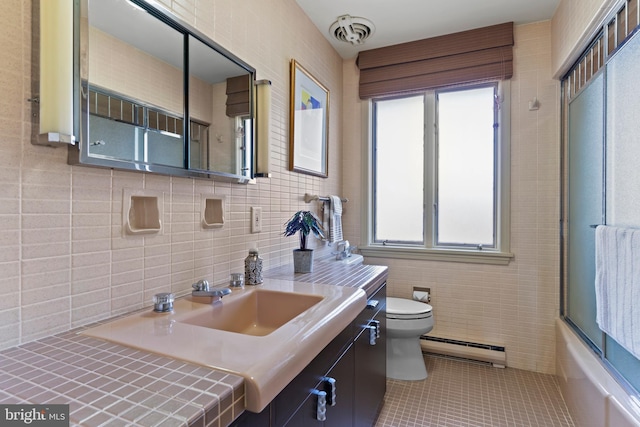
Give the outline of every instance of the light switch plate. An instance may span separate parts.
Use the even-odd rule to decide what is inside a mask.
[[[251,233],[257,233],[262,231],[262,208],[260,207],[251,207]]]

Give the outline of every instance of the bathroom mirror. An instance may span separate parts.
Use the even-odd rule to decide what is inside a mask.
[[[185,176],[202,177],[245,183],[253,177],[253,89],[255,70],[165,10],[141,0],[81,0],[79,17],[79,90],[80,110],[79,143],[69,148],[69,163]]]

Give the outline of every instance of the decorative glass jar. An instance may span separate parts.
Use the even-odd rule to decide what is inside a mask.
[[[262,269],[263,267],[263,259],[259,255],[257,249],[250,249],[249,254],[245,259],[245,285],[257,285],[263,283]]]

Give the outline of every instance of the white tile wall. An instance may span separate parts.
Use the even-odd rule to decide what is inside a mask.
[[[268,267],[289,262],[296,239],[281,238],[282,225],[297,209],[318,209],[317,204],[307,205],[302,200],[304,193],[334,194],[340,192],[341,168],[342,61],[293,0],[253,2],[222,0],[162,2],[186,22],[192,24],[257,69],[257,77],[273,80],[273,122],[271,162],[274,178],[249,186],[81,167],[67,165],[67,149],[31,146],[31,105],[25,101],[32,96],[32,67],[37,78],[37,64],[31,63],[31,1],[8,1],[0,10],[0,89],[4,95],[0,99],[0,296],[0,349],[148,305],[153,294],[162,291],[187,292],[194,281],[203,277],[214,283],[226,282],[230,271],[241,271],[248,248],[257,244]],[[294,57],[331,90],[329,151],[330,161],[328,180],[288,172],[288,127],[289,63]],[[124,188],[162,191],[164,202],[163,233],[159,235],[122,236],[122,198]],[[200,193],[226,194],[227,224],[221,229],[205,230],[200,227]],[[259,235],[249,233],[249,210],[252,205],[263,207],[264,229]]]
[[[290,251],[298,239],[281,237],[282,225],[296,209],[317,208],[302,201],[303,194],[341,194],[351,200],[345,206],[344,231],[352,243],[359,243],[360,209],[362,201],[361,128],[355,60],[342,61],[293,0],[239,2],[231,0],[163,1],[166,6],[257,69],[257,77],[271,79],[273,96],[271,166],[273,178],[249,186],[68,166],[65,148],[52,149],[30,145],[31,111],[25,100],[31,96],[31,3],[16,0],[6,3],[0,12],[0,91],[0,278],[0,349],[149,304],[151,294],[160,291],[187,292],[192,282],[204,276],[215,283],[225,282],[230,271],[240,271],[248,248],[257,244],[268,268],[290,262]],[[515,73],[512,85],[512,248],[517,258],[507,267],[376,259],[390,266],[389,290],[391,295],[408,296],[413,285],[431,286],[438,335],[506,344],[509,366],[553,373],[555,356],[553,320],[558,313],[559,110],[557,81],[552,80],[550,22],[516,27]],[[293,57],[331,90],[329,154],[329,179],[288,172],[289,62]],[[161,190],[164,194],[164,229],[162,235],[123,237],[121,229],[122,190],[126,188]],[[225,194],[228,222],[223,229],[203,230],[199,227],[200,193]],[[256,235],[249,232],[249,207],[263,206],[264,231]],[[539,112],[529,112],[526,104],[534,95],[542,102]]]
[[[555,372],[555,350],[554,319],[559,315],[559,239],[559,83],[552,78],[551,62],[550,21],[515,27],[514,74],[511,85],[511,175],[511,218],[512,224],[511,247],[516,259],[507,266],[499,266],[371,258],[366,261],[390,266],[388,295],[410,297],[414,286],[431,287],[435,321],[433,335],[484,343],[494,343],[506,346],[508,366],[548,373]],[[361,206],[362,202],[362,177],[361,150],[360,105],[357,94],[358,73],[354,61],[345,61],[343,66],[344,80],[344,155],[346,160],[343,186],[345,195],[351,199],[347,207]],[[356,215],[347,215],[344,227],[351,242],[359,243],[360,218]],[[528,102],[535,97],[540,101],[540,110],[528,111]]]

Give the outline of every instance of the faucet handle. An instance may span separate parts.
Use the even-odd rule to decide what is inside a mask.
[[[173,304],[175,297],[173,293],[159,293],[154,295],[153,299],[154,307],[153,311],[161,313],[164,313],[173,311]]]
[[[192,285],[192,288],[197,291],[208,291],[210,290],[209,286],[209,282],[205,279],[202,279]]]

